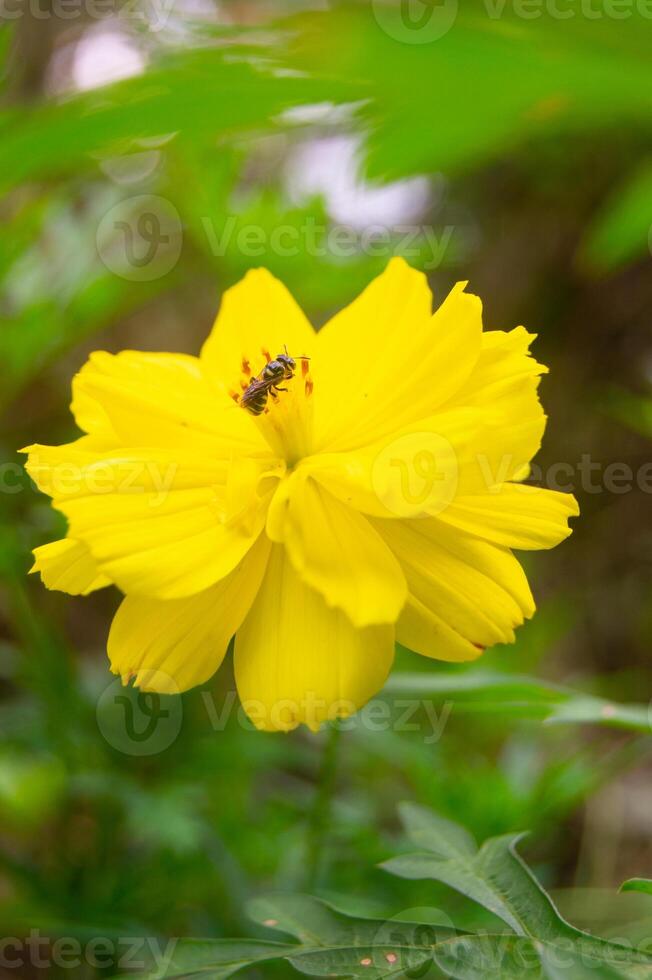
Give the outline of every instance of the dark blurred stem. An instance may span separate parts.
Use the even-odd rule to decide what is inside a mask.
[[[323,749],[313,803],[308,819],[306,853],[305,889],[311,892],[319,882],[323,872],[325,847],[330,823],[332,801],[337,779],[338,753],[341,731],[334,724],[328,731]]]

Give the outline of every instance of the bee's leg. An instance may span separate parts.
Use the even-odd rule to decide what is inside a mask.
[[[270,387],[269,392],[272,398],[276,401],[278,400],[278,396],[275,389],[271,388]]]
[[[278,392],[280,391],[287,392],[288,388],[278,387],[279,386],[275,387],[275,391]]]

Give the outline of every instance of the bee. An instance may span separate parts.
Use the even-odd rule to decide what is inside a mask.
[[[250,381],[239,400],[241,406],[255,416],[261,415],[266,409],[269,394],[276,400],[279,392],[287,391],[286,387],[281,387],[281,382],[291,380],[296,369],[296,360],[290,356],[285,347],[285,353],[280,353],[273,360],[269,360],[261,372]],[[300,360],[309,360],[305,356]]]

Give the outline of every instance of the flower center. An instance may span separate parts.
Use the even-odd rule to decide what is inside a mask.
[[[241,408],[252,416],[273,451],[284,458],[290,466],[311,453],[313,412],[312,407],[313,382],[310,373],[310,362],[307,356],[299,355],[293,356],[285,350],[272,357],[269,350],[263,348],[257,358],[242,355],[239,391],[231,391],[231,395]]]

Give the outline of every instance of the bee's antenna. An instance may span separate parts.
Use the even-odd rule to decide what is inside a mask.
[[[305,360],[310,360],[311,358],[305,355],[289,355],[288,349],[286,344],[284,344],[285,355],[289,357],[292,356],[296,359]]]

